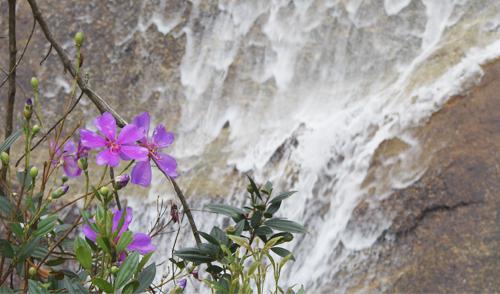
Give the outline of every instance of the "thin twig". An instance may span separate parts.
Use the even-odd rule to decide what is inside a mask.
[[[44,57],[40,62],[40,66],[42,65],[49,56],[52,51],[52,47],[53,48],[51,44],[50,43],[49,49],[47,53]]]
[[[21,54],[14,67],[10,69],[8,73],[4,73],[8,76],[0,83],[0,88],[2,87],[12,74],[15,74],[15,71],[19,65],[23,58],[28,46],[29,45],[35,30],[36,24],[36,20],[33,20],[33,25],[29,35],[26,43],[22,50]]]
[[[30,151],[32,151],[47,138],[47,137],[61,122],[65,120],[68,115],[74,110],[83,96],[84,92],[81,92],[79,96],[68,111],[43,135],[33,146]],[[26,154],[23,154],[17,161],[15,166],[17,167]]]
[[[101,113],[105,112],[109,112],[114,116],[117,121],[117,124],[121,127],[126,126],[126,121],[103,99],[88,87],[83,79],[78,75],[76,70],[68,56],[64,51],[64,50],[57,42],[49,29],[47,24],[35,0],[28,0],[32,10],[33,15],[39,24],[46,38],[50,43],[59,56],[64,67],[74,78],[76,78],[78,84],[81,89],[97,107]]]

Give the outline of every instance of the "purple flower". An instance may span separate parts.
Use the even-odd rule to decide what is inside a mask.
[[[82,170],[78,166],[78,160],[88,156],[88,148],[83,146],[80,141],[76,147],[72,140],[68,140],[64,146],[62,151],[54,142],[50,142],[50,147],[54,154],[54,158],[52,162],[55,165],[62,161],[63,169],[65,173],[68,177],[76,177],[81,175]]]
[[[150,160],[154,160],[159,168],[166,174],[171,177],[177,177],[177,171],[176,173],[177,164],[176,160],[169,155],[160,152],[160,150],[170,146],[174,140],[174,136],[172,132],[167,132],[164,126],[160,124],[154,130],[152,137],[149,137],[150,119],[149,113],[145,112],[133,118],[133,124],[143,131],[143,137],[138,144],[147,148],[149,160],[136,163],[131,173],[131,181],[132,183],[146,187],[150,185],[152,172]]]
[[[125,125],[117,137],[116,135],[116,122],[114,118],[108,111],[99,116],[95,119],[94,123],[98,130],[98,133],[85,129],[80,129],[80,136],[82,145],[91,149],[98,149],[105,148],[97,156],[96,161],[98,165],[107,165],[114,167],[118,165],[120,161],[120,159],[127,160],[133,159],[139,161],[143,161],[148,159],[148,152],[147,148],[135,145],[138,140],[142,139],[144,135],[139,128],[132,124]]]
[[[152,241],[150,236],[144,233],[134,233],[132,242],[127,246],[127,249],[133,251],[137,251],[141,254],[146,254],[155,250],[155,246],[151,243]],[[132,210],[129,206],[124,210],[113,210],[113,218],[112,233],[115,233],[117,231],[119,223],[123,213],[125,212],[125,216],[123,224],[114,241],[117,243],[124,232],[127,231],[133,217]],[[90,225],[84,224],[82,228],[82,231],[87,238],[95,242],[98,235],[98,233],[94,231]],[[126,255],[123,251],[119,253],[120,260]]]
[[[178,281],[178,284],[180,288],[185,289],[185,288],[187,284],[187,280],[186,279],[182,279]]]

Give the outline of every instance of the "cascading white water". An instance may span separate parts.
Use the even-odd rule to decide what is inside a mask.
[[[447,98],[468,88],[480,79],[482,71],[479,65],[500,54],[500,2],[493,0],[330,0],[317,1],[295,0],[228,0],[210,4],[201,0],[192,2],[187,22],[179,34],[185,34],[187,44],[179,70],[184,97],[179,124],[175,126],[176,140],[171,153],[179,159],[182,184],[197,186],[191,190],[190,202],[197,209],[214,200],[207,196],[222,196],[224,202],[239,203],[243,201],[244,182],[243,173],[252,171],[258,181],[273,180],[280,188],[298,190],[292,202],[284,205],[285,216],[298,221],[304,221],[310,233],[292,244],[297,260],[286,272],[285,284],[304,284],[310,293],[331,292],[324,286],[332,280],[347,256],[361,249],[370,247],[391,222],[390,216],[379,216],[377,222],[358,227],[347,227],[355,206],[365,199],[380,199],[389,194],[393,188],[402,188],[414,182],[425,168],[425,164],[415,164],[412,160],[418,151],[418,143],[407,134],[408,129],[420,125],[446,102]],[[400,137],[410,148],[396,158],[401,168],[380,181],[364,184],[375,150],[384,140]],[[140,16],[135,32],[146,34],[148,26],[155,26],[162,34],[168,34],[183,20],[180,15],[166,19],[158,11],[147,21]],[[166,234],[157,240],[160,260],[167,260],[174,236]],[[196,220],[203,230],[208,230],[212,215],[196,213]],[[180,241],[185,245],[192,241],[187,226]],[[149,224],[156,215],[152,213],[141,216],[141,224]],[[130,203],[138,208],[144,206],[144,199],[131,198]],[[157,189],[150,192],[149,207],[155,205]],[[158,173],[155,179],[156,183],[165,183]],[[340,255],[335,249],[340,246],[344,247]]]

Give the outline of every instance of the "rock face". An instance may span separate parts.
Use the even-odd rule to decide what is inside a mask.
[[[402,293],[499,293],[500,281],[497,277],[500,269],[500,230],[498,213],[500,206],[500,105],[500,60],[484,66],[485,74],[480,84],[466,95],[452,98],[443,109],[433,115],[426,125],[413,131],[422,143],[423,157],[430,157],[430,165],[419,181],[407,188],[395,192],[383,201],[379,208],[386,214],[394,215],[392,225],[370,250],[363,251],[371,257],[348,275],[358,280],[357,284],[349,288],[349,292],[356,292],[361,289],[377,292]],[[355,216],[367,221],[366,204],[359,204]]]

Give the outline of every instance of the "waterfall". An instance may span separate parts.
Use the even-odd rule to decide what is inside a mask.
[[[377,214],[377,203],[396,189],[409,186],[426,170],[425,162],[416,162],[420,152],[419,143],[408,131],[421,125],[452,96],[468,89],[480,80],[482,73],[480,65],[500,55],[500,2],[493,0],[231,0],[210,1],[194,0],[182,10],[165,14],[165,0],[156,12],[146,11],[145,4],[139,14],[136,27],[116,45],[125,47],[132,34],[139,33],[147,40],[151,30],[185,39],[184,54],[177,70],[180,86],[150,77],[151,84],[164,90],[174,86],[179,87],[182,98],[179,120],[174,127],[176,142],[170,152],[180,160],[180,180],[194,209],[201,209],[205,203],[222,201],[240,205],[244,200],[245,182],[244,173],[251,172],[257,181],[272,180],[279,188],[299,191],[283,208],[284,216],[306,224],[309,234],[296,239],[291,246],[297,260],[286,269],[283,284],[304,284],[309,293],[332,292],[328,287],[341,267],[347,267],[356,253],[371,246],[391,224],[391,215]],[[172,192],[163,186],[151,191],[147,199],[130,198],[129,203],[139,211],[152,211],[141,216],[141,224],[147,225],[155,218],[154,207],[158,195]],[[398,138],[405,147],[399,152],[385,156],[378,173],[370,174],[377,148],[385,141]],[[349,226],[353,211],[364,200],[373,212],[373,222]],[[169,251],[174,235],[166,234],[157,239],[159,261],[167,261],[161,269],[167,272]],[[210,222],[217,221],[213,215],[195,211],[195,217],[202,230],[208,231]],[[194,242],[186,225],[179,243],[185,245]],[[337,291],[342,292],[348,281],[336,281]],[[160,175],[155,173],[156,184],[166,184]],[[164,118],[156,112],[154,120],[159,123]]]

